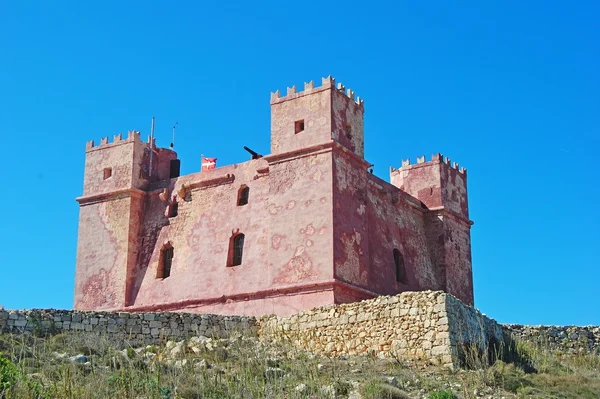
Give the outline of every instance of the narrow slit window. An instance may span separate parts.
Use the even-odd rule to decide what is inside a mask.
[[[178,201],[177,203],[176,201],[172,203],[169,208],[169,217],[176,217],[178,214]]]
[[[171,272],[172,261],[174,254],[174,248],[171,246],[166,246],[162,251],[160,258],[160,262],[157,275],[157,278],[161,278],[163,279],[169,277]]]
[[[398,249],[394,249],[393,254],[395,266],[396,281],[405,284],[407,283],[407,279],[404,260],[402,253]]]
[[[299,120],[295,122],[295,134],[297,134],[303,131],[304,131],[304,120]]]
[[[249,194],[249,187],[244,185],[245,186],[240,187],[239,191],[238,192],[238,198],[237,205],[240,206],[246,205],[248,204]]]
[[[108,167],[109,168],[104,168],[103,173],[103,179],[105,180],[111,177],[112,175],[112,168]]]
[[[180,167],[181,163],[179,159],[174,159],[170,161],[170,178],[175,178],[180,176]]]
[[[243,254],[244,241],[245,237],[244,234],[239,234],[234,236],[231,244],[232,245],[231,252],[231,259],[230,266],[237,266],[242,264]]]

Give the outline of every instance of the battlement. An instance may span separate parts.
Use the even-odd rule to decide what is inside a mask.
[[[336,85],[335,78],[330,76],[322,78],[322,85],[315,88],[314,81],[306,82],[304,84],[304,90],[299,92],[296,91],[297,89],[295,85],[287,88],[287,92],[285,96],[281,96],[279,90],[272,92],[270,101],[271,105],[283,102],[316,92],[328,89],[336,90],[340,93],[345,95],[360,107],[364,109],[364,101],[358,95],[355,100],[355,92],[340,83]]]
[[[109,143],[109,137],[104,137],[100,139],[100,144],[96,146],[94,140],[86,142],[86,152],[89,151],[96,150],[102,148],[106,146],[111,146],[134,141],[140,141],[140,132],[135,130],[131,130],[133,131],[128,131],[127,139],[123,139],[123,135],[121,133],[114,135],[113,141]]]
[[[397,169],[390,166],[390,173],[391,173],[405,169],[408,169],[417,166],[421,164],[430,163],[443,163],[452,168],[456,170],[460,173],[466,175],[467,169],[459,166],[458,162],[452,162],[450,158],[446,157],[439,153],[431,155],[431,161],[427,162],[425,156],[417,157],[416,164],[411,164],[410,158],[402,161],[401,167]]]

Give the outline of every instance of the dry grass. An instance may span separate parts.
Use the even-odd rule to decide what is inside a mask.
[[[0,398],[124,398],[147,399],[194,398],[297,398],[360,397],[367,399],[400,398],[565,398],[600,398],[600,359],[597,354],[561,354],[536,346],[519,344],[515,347],[509,360],[491,362],[487,351],[467,351],[465,358],[473,369],[452,371],[405,362],[398,359],[378,359],[370,356],[330,359],[317,357],[284,344],[267,344],[240,335],[228,340],[210,340],[209,345],[186,342],[178,346],[182,349],[177,353],[172,342],[144,348],[128,347],[126,343],[117,348],[106,337],[71,333],[44,338],[31,335],[0,335],[0,350],[14,367],[12,374],[0,364]],[[80,363],[69,358],[80,354],[87,356]],[[4,379],[12,380],[2,386]]]

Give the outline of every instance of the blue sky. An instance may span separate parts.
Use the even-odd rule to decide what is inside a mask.
[[[5,249],[0,261],[0,303],[8,308],[72,308],[77,234],[78,206],[74,199],[81,194],[85,141],[137,128],[145,136],[155,115],[158,145],[168,146],[172,124],[179,121],[176,148],[182,160],[182,174],[198,171],[201,153],[218,158],[221,165],[248,160],[243,144],[263,153],[269,153],[269,92],[331,74],[365,99],[365,159],[375,164],[375,174],[389,181],[389,166],[400,167],[401,159],[440,152],[468,168],[476,308],[500,321],[530,324],[600,324],[599,270],[600,182],[597,174],[600,142],[599,5],[595,2],[508,1],[464,2],[308,2],[161,2],[151,1],[55,2],[15,2],[0,3],[0,124],[5,170],[2,203],[4,221],[0,236]]]

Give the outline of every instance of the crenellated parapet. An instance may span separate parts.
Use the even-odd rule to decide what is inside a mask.
[[[355,99],[355,92],[340,83],[336,83],[335,78],[330,76],[322,78],[322,86],[315,87],[314,81],[304,82],[304,91],[297,91],[296,86],[288,87],[285,96],[281,96],[280,91],[272,92],[270,101],[271,105],[283,102],[288,100],[293,99],[316,92],[328,89],[336,90],[340,93],[346,96],[359,106],[364,109],[364,101],[357,95]]]
[[[450,158],[446,157],[439,153],[431,155],[431,159],[428,163],[425,156],[417,157],[416,164],[411,164],[411,159],[403,159],[401,165],[400,169],[390,168],[390,172],[393,172],[413,167],[417,165],[429,163],[442,163],[456,170],[460,173],[466,175],[467,169],[461,166],[456,162],[452,162]]]
[[[104,137],[100,139],[100,144],[96,146],[94,140],[86,142],[86,151],[96,150],[106,146],[118,145],[123,143],[137,141],[141,141],[140,132],[135,130],[130,130],[132,131],[128,131],[127,138],[123,140],[123,134],[120,133],[113,136],[113,142],[109,142],[109,137]]]

